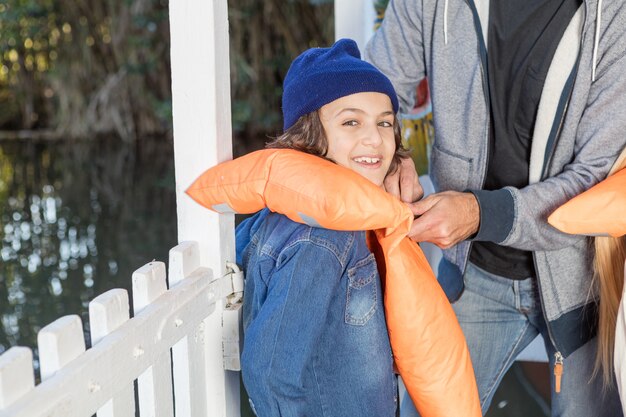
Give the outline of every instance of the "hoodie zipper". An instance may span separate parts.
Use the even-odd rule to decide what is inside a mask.
[[[487,64],[487,52],[479,15],[473,0],[465,0],[473,13],[475,28],[479,41],[479,51],[481,62],[481,67],[485,89],[484,93],[486,106],[486,126],[487,156],[482,175],[481,188],[483,187],[486,180],[486,171],[489,163],[490,155],[489,149],[490,145],[490,91]],[[562,376],[564,367],[564,357],[558,348],[545,313],[543,306],[543,298],[536,260],[535,252],[533,250],[532,254],[534,266],[537,273],[536,281],[539,288],[539,292],[542,308],[542,314],[546,323],[546,328],[550,341],[557,351],[554,353],[555,363],[553,369],[553,373],[555,377],[555,392],[560,394]],[[560,133],[564,121],[565,115],[573,89],[573,84],[572,82],[567,95],[567,101],[560,116],[559,124],[554,137],[556,139]],[[554,144],[544,159],[544,165],[542,171],[542,179],[544,178],[547,171],[548,162],[552,159],[556,146]],[[473,243],[471,241],[465,253],[465,262],[463,270],[463,276],[467,269],[469,256]],[[578,63],[577,63],[573,74],[574,79],[578,69]]]
[[[560,393],[561,389],[561,379],[563,371],[563,357],[560,352],[557,351],[554,356],[555,356],[554,374],[555,378],[555,393]]]
[[[542,308],[542,314],[545,322],[548,335],[553,347],[555,348],[553,374],[555,378],[555,393],[560,393],[562,375],[564,371],[564,358],[558,347],[551,330],[551,327],[543,307],[544,304],[543,295],[535,251],[532,252],[533,263],[537,277],[536,277]],[[567,100],[560,115],[559,123],[555,133],[548,141],[550,148],[544,157],[544,161],[542,169],[541,180],[546,179],[549,164],[553,157],[556,146],[556,141],[560,134],[563,126],[565,117],[573,91],[573,84],[578,72],[581,52],[579,50],[579,55],[574,68],[566,84],[567,92]],[[585,28],[588,12],[586,9],[584,26]],[[587,7],[587,3],[585,0],[585,7]],[[582,50],[582,38],[581,40],[581,48]]]
[[[537,266],[536,255],[533,250],[532,254],[536,275],[537,275],[536,280],[538,287],[539,296],[541,301],[542,309],[542,314],[545,322],[548,335],[549,339],[556,351],[554,355],[555,361],[553,369],[553,373],[555,377],[555,393],[560,393],[561,383],[561,378],[563,373],[564,367],[564,358],[557,345],[552,333],[551,328],[543,308],[543,297],[540,279]]]
[[[465,0],[473,14],[474,24],[478,39],[478,51],[480,58],[480,63],[484,89],[484,94],[486,109],[486,140],[487,144],[486,149],[486,159],[483,170],[480,189],[482,189],[486,181],[486,175],[490,159],[490,151],[489,151],[491,143],[490,134],[490,114],[491,110],[490,97],[490,92],[486,42],[484,38],[479,13],[473,0]],[[465,274],[469,261],[469,255],[474,242],[470,242],[465,252],[465,261],[463,269],[463,277]]]

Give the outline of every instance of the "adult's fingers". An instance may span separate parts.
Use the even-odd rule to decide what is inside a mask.
[[[412,158],[402,158],[400,167],[398,168],[400,178],[399,179],[400,197],[403,202],[410,203],[414,202],[422,198],[423,194],[424,194],[423,189],[419,181],[419,177],[416,171]]]
[[[408,205],[412,212],[414,216],[421,216],[430,209],[438,202],[439,198],[438,194],[432,194],[422,200],[417,201],[409,204]]]
[[[400,170],[398,169],[394,173],[387,176],[384,181],[383,186],[386,191],[396,197],[400,199],[401,198],[400,187]]]

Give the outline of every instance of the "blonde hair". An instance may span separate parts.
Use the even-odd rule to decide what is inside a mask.
[[[624,284],[624,266],[626,259],[626,235],[618,238],[608,237],[596,237],[594,244],[595,248],[594,269],[594,282],[598,289],[599,299],[598,348],[595,361],[594,376],[601,371],[605,388],[612,384],[614,376],[613,367],[616,322]],[[626,169],[626,149],[615,163],[609,175],[621,169]]]

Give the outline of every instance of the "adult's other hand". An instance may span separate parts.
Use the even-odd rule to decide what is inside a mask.
[[[434,244],[443,249],[448,248],[476,233],[479,227],[480,219],[480,211],[478,203],[474,195],[470,193],[447,191],[430,195],[422,200],[409,205],[416,218],[409,233],[409,237],[418,242],[426,241]]]
[[[402,158],[401,163],[395,173],[388,175],[384,181],[384,189],[389,193],[397,197],[402,201],[406,203],[412,203],[422,198],[424,193],[412,158],[408,157],[409,158]]]

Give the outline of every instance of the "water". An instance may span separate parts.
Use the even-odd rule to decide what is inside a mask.
[[[151,139],[131,145],[112,140],[83,142],[0,142],[0,352],[17,345],[35,348],[37,331],[60,316],[79,313],[87,329],[88,302],[96,296],[112,288],[130,288],[132,271],[154,259],[166,261],[168,250],[176,244],[176,222],[173,153],[171,142],[164,139]]]

